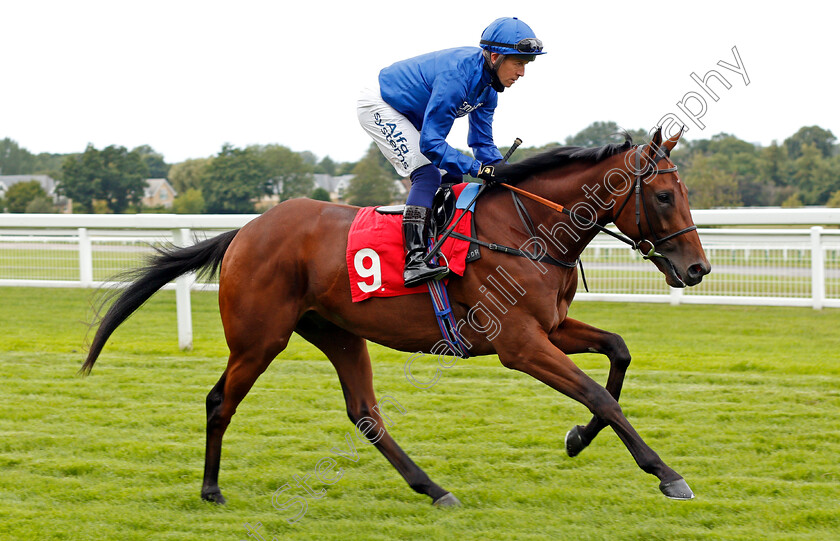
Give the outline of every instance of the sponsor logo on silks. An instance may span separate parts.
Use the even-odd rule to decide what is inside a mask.
[[[380,127],[381,132],[392,148],[393,151],[403,168],[408,171],[409,166],[406,159],[409,149],[407,145],[407,141],[401,132],[395,133],[397,126],[393,123],[383,122],[380,113],[374,113],[374,120],[376,125]]]
[[[456,117],[461,117],[466,115],[477,109],[483,105],[483,102],[480,102],[474,106],[465,101],[456,111]]]

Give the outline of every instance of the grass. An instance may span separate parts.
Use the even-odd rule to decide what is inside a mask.
[[[322,499],[309,498],[306,515],[292,525],[286,521],[298,508],[274,509],[271,494],[297,477],[305,477],[333,447],[346,447],[345,435],[352,432],[334,370],[312,346],[296,338],[261,378],[241,406],[225,438],[220,484],[230,503],[222,508],[199,499],[203,459],[204,397],[225,366],[226,352],[214,293],[193,294],[194,351],[178,352],[173,292],[161,292],[115,333],[89,379],[78,379],[91,291],[0,288],[0,473],[0,539],[163,539],[247,539],[244,523],[261,523],[264,539],[637,539],[840,539],[840,361],[840,311],[780,308],[575,303],[571,316],[622,334],[634,355],[622,397],[623,411],[648,443],[689,482],[698,497],[690,502],[672,502],[658,492],[656,479],[640,471],[615,434],[606,429],[580,456],[570,460],[562,450],[565,431],[590,417],[583,407],[520,373],[504,370],[494,357],[471,358],[445,370],[435,387],[421,391],[408,383],[402,370],[407,354],[371,345],[377,392],[397,399],[406,414],[393,414],[392,434],[431,478],[461,498],[462,508],[441,511],[412,491],[374,448],[356,442],[358,462],[335,458],[342,477],[330,486],[310,478],[313,490],[326,489]],[[606,378],[606,362],[598,355],[575,356],[579,365],[601,382]]]

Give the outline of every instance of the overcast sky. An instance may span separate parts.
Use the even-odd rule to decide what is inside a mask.
[[[517,16],[533,28],[549,52],[527,67],[526,76],[500,96],[493,130],[499,147],[521,136],[526,147],[561,141],[593,122],[611,120],[626,128],[650,128],[669,112],[681,117],[689,126],[688,138],[706,138],[723,131],[762,145],[785,138],[804,125],[818,125],[840,135],[840,89],[837,84],[840,7],[832,2],[675,2],[451,1],[426,0],[421,2],[217,1],[148,0],[144,2],[0,0],[0,45],[3,79],[0,85],[0,138],[9,137],[32,152],[81,153],[89,142],[98,147],[151,145],[170,163],[216,154],[226,141],[238,146],[275,143],[348,162],[360,159],[371,142],[358,125],[354,107],[359,90],[385,66],[407,57],[443,48],[476,44],[483,29],[498,16]],[[693,91],[707,102],[701,131],[676,104]],[[715,68],[732,87],[726,90],[717,80],[709,83],[720,99],[715,103],[689,76],[693,72],[702,78]],[[466,149],[466,119],[458,120],[448,140],[455,146]],[[731,48],[737,47],[749,84],[737,73],[716,64],[720,61],[737,64]],[[691,97],[685,105],[696,112],[703,104]]]

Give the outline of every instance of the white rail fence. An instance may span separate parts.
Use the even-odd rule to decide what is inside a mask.
[[[583,292],[582,282],[576,299],[684,304],[728,304],[827,307],[840,307],[840,228],[840,209],[738,209],[734,210],[699,210],[692,213],[713,270],[699,286],[687,289],[671,289],[653,265],[610,237],[600,234],[582,255],[590,292]],[[0,214],[0,286],[67,287],[115,287],[121,284],[107,281],[118,273],[137,266],[152,252],[151,244],[168,242],[183,245],[244,225],[257,215],[74,215]],[[215,283],[198,283],[190,274],[165,287],[176,290],[179,345],[186,350],[192,346],[190,291],[196,289],[218,289]],[[744,226],[783,226],[787,228],[744,228]],[[735,225],[741,228],[721,228]]]

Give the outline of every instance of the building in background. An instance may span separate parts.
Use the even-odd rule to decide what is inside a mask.
[[[171,184],[164,178],[158,178],[154,179],[147,179],[142,200],[143,206],[150,207],[157,207],[172,208],[173,201],[177,194]]]

